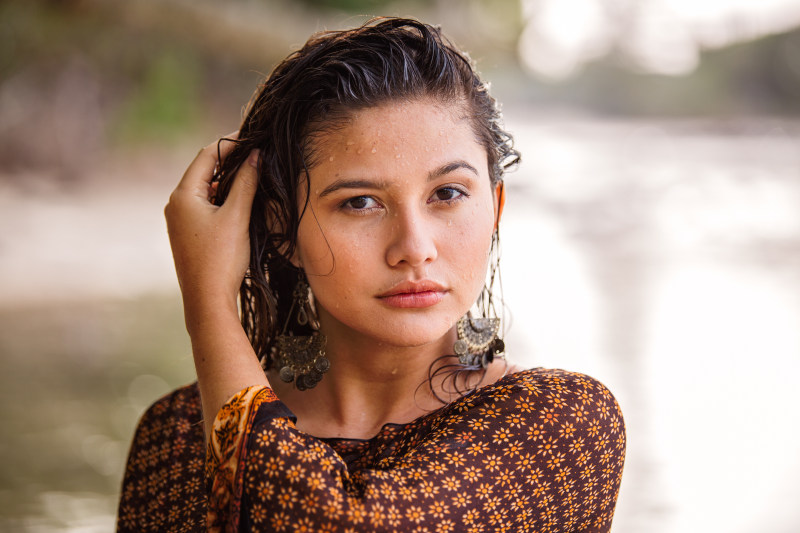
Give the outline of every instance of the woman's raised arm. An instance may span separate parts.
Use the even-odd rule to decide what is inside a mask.
[[[202,402],[207,438],[217,411],[235,393],[248,386],[269,384],[240,322],[237,304],[237,295],[249,263],[249,219],[257,182],[256,168],[257,152],[253,152],[247,162],[240,167],[231,190],[223,205],[217,207],[209,199],[214,168],[217,164],[218,143],[214,142],[203,149],[189,166],[165,207],[165,216],[178,279],[183,298],[186,327],[190,336]],[[219,154],[224,158],[234,145],[232,141],[220,141]]]

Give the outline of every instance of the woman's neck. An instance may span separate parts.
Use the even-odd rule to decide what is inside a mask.
[[[277,376],[277,370],[270,372],[269,380],[279,397],[297,416],[299,429],[318,437],[367,438],[374,436],[385,423],[407,423],[442,405],[430,389],[428,377],[431,367],[441,355],[452,351],[455,333],[451,332],[438,342],[418,347],[402,347],[390,346],[352,335],[344,336],[335,334],[328,337],[326,349],[331,368],[315,388],[299,392],[292,383],[283,383]],[[433,381],[434,391],[442,384]],[[438,395],[446,399],[441,390],[436,390]]]
[[[386,423],[404,424],[412,421],[460,397],[445,374],[430,380],[429,371],[455,362],[454,358],[437,361],[440,352],[425,355],[423,349],[389,350],[384,345],[367,354],[366,360],[359,357],[337,357],[336,353],[331,354],[332,365],[330,370],[315,388],[304,391],[297,390],[292,383],[284,383],[278,377],[276,368],[269,373],[269,379],[279,397],[297,417],[297,425],[300,430],[317,437],[329,438],[367,439],[375,436]],[[504,359],[496,359],[485,372],[467,373],[458,383],[460,391],[493,383],[505,375],[523,370],[521,366],[507,363]]]

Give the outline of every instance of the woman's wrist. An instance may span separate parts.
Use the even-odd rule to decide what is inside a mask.
[[[241,329],[237,300],[237,296],[209,293],[184,295],[183,299],[185,322],[187,331],[192,338],[202,332],[207,332],[219,329],[220,327],[229,328],[234,324]]]

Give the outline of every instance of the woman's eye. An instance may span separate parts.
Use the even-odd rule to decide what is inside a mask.
[[[360,196],[351,198],[344,202],[343,207],[353,210],[364,210],[379,207],[379,205],[376,200],[368,196]]]
[[[453,187],[443,187],[443,188],[436,190],[433,196],[432,200],[438,201],[442,201],[447,202],[460,199],[467,194],[460,190]]]

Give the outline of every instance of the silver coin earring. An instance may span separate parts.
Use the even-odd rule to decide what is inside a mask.
[[[498,337],[500,322],[500,318],[473,318],[470,313],[461,318],[457,323],[457,339],[454,345],[454,350],[461,364],[469,366],[478,366],[485,368],[498,356],[502,355],[505,351],[504,341]]]
[[[497,316],[493,300],[493,290],[495,279],[499,279],[499,233],[496,228],[492,238],[491,253],[494,257],[489,272],[489,281],[484,287],[476,303],[481,316],[473,317],[471,311],[459,319],[456,326],[457,334],[457,339],[454,345],[454,351],[462,365],[485,368],[497,357],[502,357],[505,352],[505,344],[500,336],[501,321]]]
[[[326,337],[318,332],[319,325],[309,300],[309,287],[303,272],[301,270],[293,294],[293,301],[281,334],[276,337],[276,366],[281,380],[287,383],[294,381],[296,389],[303,391],[315,387],[330,368],[330,362],[327,358],[325,349]],[[288,324],[295,312],[297,324],[304,326],[309,325],[315,331],[309,336],[297,336],[288,331]]]

